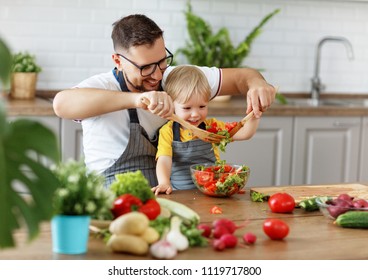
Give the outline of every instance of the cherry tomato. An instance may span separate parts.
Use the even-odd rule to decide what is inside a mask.
[[[225,123],[225,128],[229,133],[237,124],[237,122],[227,122],[229,123]]]
[[[212,126],[210,126],[205,129],[209,132],[214,133],[216,134],[219,130],[219,129],[216,122],[214,122],[210,125]]]
[[[263,230],[268,237],[273,240],[281,240],[287,236],[289,232],[289,227],[284,221],[277,219],[266,219],[263,225]]]
[[[112,212],[114,217],[116,218],[124,214],[129,213],[129,212],[138,210],[143,204],[141,200],[137,197],[130,194],[123,194],[114,200],[113,205]]]
[[[286,193],[276,193],[271,196],[268,201],[268,204],[272,212],[277,213],[289,213],[293,211],[295,207],[295,202],[294,198],[290,195]]]
[[[148,199],[143,205],[139,207],[138,211],[144,214],[148,217],[149,220],[154,220],[160,213],[161,209],[160,204],[155,200],[157,199]]]
[[[211,214],[222,214],[222,209],[221,208],[217,206],[213,206],[210,211]]]

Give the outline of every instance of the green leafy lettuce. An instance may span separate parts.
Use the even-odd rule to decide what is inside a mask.
[[[155,195],[152,191],[148,181],[140,170],[133,172],[128,172],[121,174],[115,174],[115,181],[110,185],[110,189],[114,192],[115,196],[117,197],[123,194],[130,194],[140,198],[141,202],[145,202],[149,199],[155,199]]]

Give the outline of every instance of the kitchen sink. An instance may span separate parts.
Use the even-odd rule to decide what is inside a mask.
[[[310,98],[288,98],[287,101],[288,101],[288,105],[302,107],[317,107],[321,106],[340,107],[368,107],[368,99],[326,99],[314,100]]]

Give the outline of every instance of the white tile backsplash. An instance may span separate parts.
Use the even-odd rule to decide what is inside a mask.
[[[262,73],[270,83],[277,84],[282,92],[308,92],[310,88],[310,80],[313,75],[315,50],[318,42],[323,36],[343,36],[349,39],[353,45],[355,57],[353,61],[348,60],[343,46],[329,41],[323,46],[320,73],[321,82],[326,85],[326,91],[333,92],[368,93],[368,81],[367,77],[368,61],[368,2],[341,1],[265,0],[192,0],[193,11],[210,23],[215,32],[221,27],[228,27],[234,45],[238,44],[263,17],[278,7],[282,11],[266,24],[261,35],[254,41],[250,54],[244,61],[244,65],[264,70]],[[73,86],[90,75],[111,70],[113,66],[111,59],[112,45],[110,37],[113,22],[124,16],[135,13],[142,13],[152,18],[163,29],[167,47],[173,51],[184,45],[187,38],[185,17],[183,12],[186,8],[186,0],[154,0],[150,1],[136,0],[80,0],[76,1],[20,0],[0,0],[0,36],[5,39],[14,52],[26,50],[36,54],[39,62],[43,68],[38,85],[39,89],[61,89]]]

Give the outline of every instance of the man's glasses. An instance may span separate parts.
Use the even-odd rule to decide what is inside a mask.
[[[149,64],[140,66],[138,65],[134,62],[123,55],[118,53],[116,54],[122,57],[128,61],[140,70],[140,72],[141,76],[145,77],[149,76],[155,72],[157,67],[158,66],[160,70],[164,70],[166,69],[172,64],[173,60],[173,54],[166,48],[165,48],[169,55],[159,61],[154,63]]]

